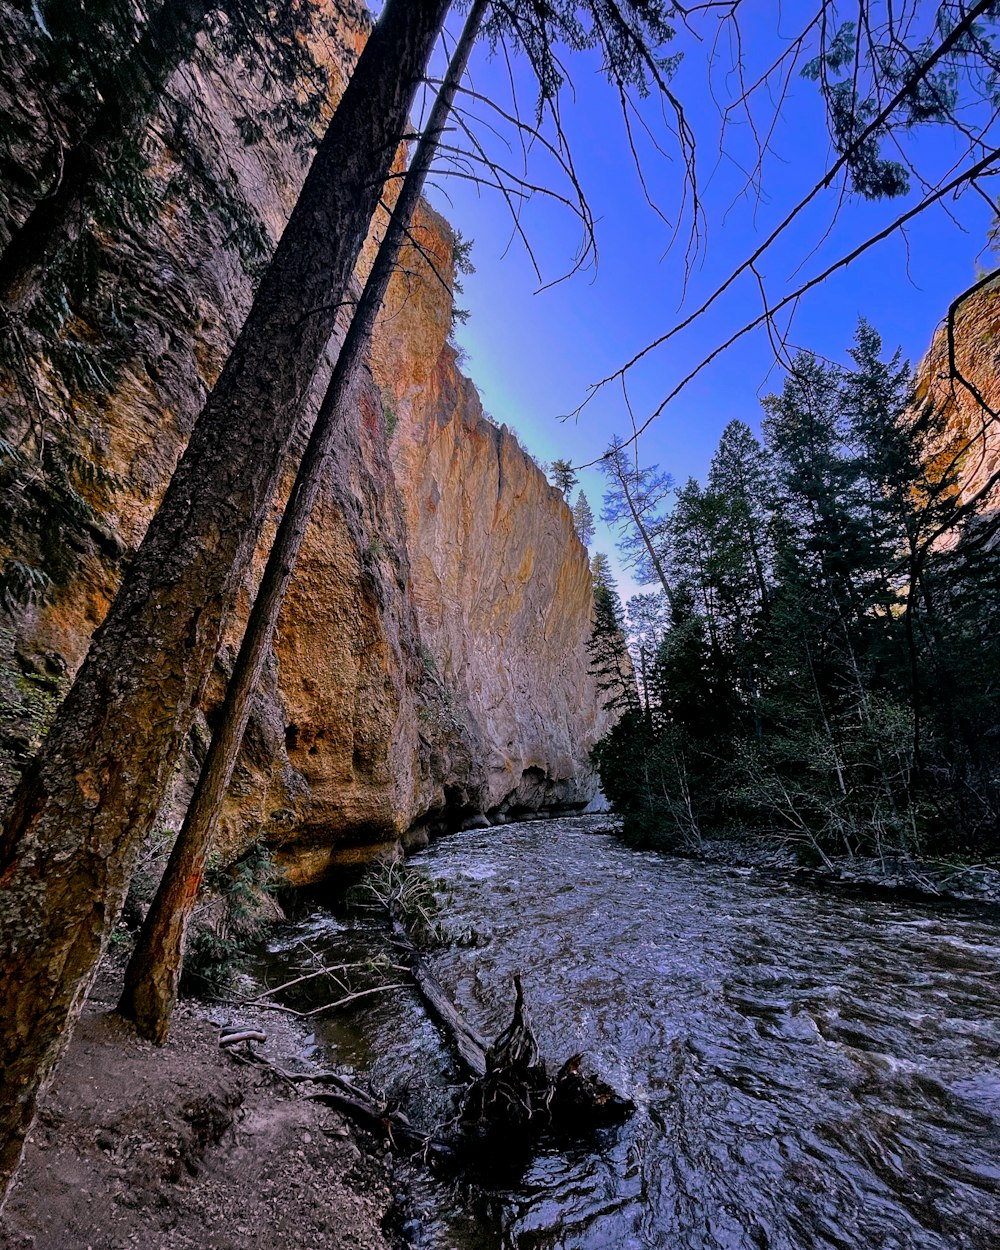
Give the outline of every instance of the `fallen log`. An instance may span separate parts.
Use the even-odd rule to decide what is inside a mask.
[[[405,927],[394,908],[389,908],[393,933],[423,1001],[433,1017],[444,1030],[449,1041],[462,1063],[473,1078],[480,1078],[486,1074],[488,1043],[467,1023],[427,964],[407,933]]]
[[[583,1054],[572,1055],[552,1077],[541,1059],[526,1007],[520,973],[514,973],[515,1001],[512,1022],[490,1046],[465,1020],[409,936],[397,908],[390,902],[388,908],[394,937],[424,1002],[472,1079],[462,1103],[458,1122],[465,1135],[488,1144],[526,1140],[547,1129],[560,1134],[575,1134],[623,1122],[635,1112],[635,1104],[595,1076],[582,1072]]]

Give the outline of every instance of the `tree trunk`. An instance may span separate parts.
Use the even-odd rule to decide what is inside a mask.
[[[379,311],[489,1],[475,0],[424,132],[418,144],[327,388],[266,566],[227,691],[221,715],[186,816],[126,972],[118,1012],[134,1023],[142,1036],[161,1045],[166,1040],[182,967],[184,939],[221,809],[249,717],[251,702],[270,647],[276,623],[336,440],[351,405]]]
[[[155,818],[219,644],[221,630],[250,562],[289,445],[397,148],[406,130],[408,112],[449,5],[447,0],[388,0],[331,122],[243,329],[204,409],[153,521],[45,743],[17,788],[0,843],[0,970],[8,997],[0,1028],[0,1188],[7,1189],[40,1093],[69,1036],[111,927],[119,915],[138,848]]]
[[[636,506],[624,474],[616,474],[634,524],[646,549],[658,579],[664,591],[668,604],[672,609],[677,606],[672,588],[668,580],[662,563],[649,535],[648,531]]]
[[[208,12],[218,6],[219,0],[164,0],[139,42],[132,57],[133,74],[123,90],[121,82],[110,82],[99,89],[104,103],[84,135],[65,153],[55,186],[37,202],[23,223],[16,229],[0,255],[0,305],[10,311],[18,309],[60,244],[83,231],[87,198],[96,181],[113,166],[115,149],[121,144],[123,135],[136,135],[157,101],[164,85],[175,69],[189,58]]]

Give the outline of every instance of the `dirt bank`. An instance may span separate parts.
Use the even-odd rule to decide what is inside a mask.
[[[188,1005],[179,1006],[168,1044],[160,1049],[135,1039],[108,1011],[111,1002],[91,1001],[39,1115],[0,1226],[1,1250],[246,1250],[253,1246],[392,1250],[400,1244],[387,1229],[393,1224],[392,1195],[382,1144],[360,1136],[337,1113],[298,1094],[267,1071],[239,1064],[218,1049],[218,1028]]]

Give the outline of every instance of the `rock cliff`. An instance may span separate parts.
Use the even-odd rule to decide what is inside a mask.
[[[268,841],[292,881],[318,880],[332,867],[443,826],[587,804],[596,786],[586,755],[606,724],[586,656],[592,597],[586,553],[574,534],[570,510],[510,432],[485,420],[474,387],[460,372],[449,339],[453,237],[444,220],[426,208],[413,229],[440,276],[414,251],[393,284],[373,345],[370,371],[313,519],[224,813],[220,847],[230,859],[260,837]],[[185,158],[168,143],[169,126],[150,128],[151,173],[162,191],[162,209],[140,235],[102,239],[101,281],[130,312],[127,345],[109,384],[69,391],[42,364],[0,373],[3,429],[26,438],[38,420],[56,421],[81,463],[98,466],[73,482],[92,510],[74,532],[46,601],[18,609],[0,632],[0,725],[10,781],[109,606],[129,554],[138,543],[252,298],[252,266],[232,238],[233,204],[277,239],[304,174],[304,163],[289,145],[270,138],[245,146],[234,120],[236,102],[254,88],[244,74],[203,57],[171,84],[192,106],[199,155],[229,189],[227,212],[184,192]],[[231,626],[163,823],[175,824],[192,780],[254,589],[251,578]],[[0,558],[43,565],[49,557],[36,533],[13,524],[0,537]],[[359,12],[343,43],[359,47],[367,19]],[[38,477],[5,488],[45,493],[50,483]]]
[[[956,304],[949,333],[948,319],[938,328],[919,370],[920,397],[930,399],[947,413],[947,438],[936,459],[940,471],[955,469],[957,490],[965,502],[983,494],[981,508],[1000,507],[1000,497],[992,480],[1000,468],[1000,422],[991,414],[1000,412],[1000,276],[969,297]]]

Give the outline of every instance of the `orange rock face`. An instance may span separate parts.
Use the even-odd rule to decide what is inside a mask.
[[[447,341],[451,304],[439,284],[425,283],[418,294],[399,276],[386,303],[372,361],[373,372],[397,417],[389,454],[405,507],[414,601],[428,660],[442,680],[450,706],[477,742],[482,779],[469,807],[496,815],[523,808],[587,801],[592,783],[584,755],[606,726],[600,696],[587,670],[591,593],[587,553],[575,536],[570,509],[509,431],[486,420],[474,385],[457,370],[454,350]],[[426,209],[414,229],[421,241],[437,240],[438,259],[450,267],[450,231],[437,215]]]
[[[606,725],[600,695],[587,671],[591,597],[587,559],[566,504],[509,432],[485,420],[473,385],[459,371],[448,338],[452,297],[421,257],[411,254],[393,285],[372,346],[371,369],[311,525],[224,813],[220,849],[230,859],[263,837],[292,882],[318,880],[333,868],[468,821],[585,804],[597,786],[586,756]],[[92,494],[97,520],[80,542],[72,573],[45,606],[23,610],[11,630],[0,631],[0,666],[47,679],[75,671],[118,586],[122,563],[141,538],[209,388],[249,307],[253,284],[220,216],[195,212],[165,191],[163,212],[142,238],[114,256],[128,306],[137,309],[132,352],[109,395],[73,397],[69,420],[115,483]],[[222,69],[188,74],[177,90],[197,92],[205,119],[204,153],[276,240],[305,171],[290,148],[269,140],[242,150],[232,120],[232,98],[251,86]],[[162,821],[178,823],[267,551],[264,543],[203,700],[203,712]],[[447,282],[452,274],[452,234],[444,221],[427,208],[413,228]],[[155,175],[169,188],[176,158],[163,146],[153,152]],[[53,410],[65,411],[64,399],[41,376],[31,381]],[[0,402],[15,402],[18,379],[0,377]],[[17,554],[16,537],[0,535],[0,555]],[[300,444],[329,369],[318,378]],[[289,467],[270,532],[292,480]]]
[[[993,414],[1000,412],[1000,278],[957,306],[950,336],[947,321],[936,332],[929,350],[919,369],[919,398],[929,398],[946,411],[948,438],[934,459],[939,472],[957,471],[957,488],[963,500],[970,500],[985,490],[989,493],[993,477],[1000,468],[1000,422]],[[983,507],[997,507],[996,499],[983,498]]]

